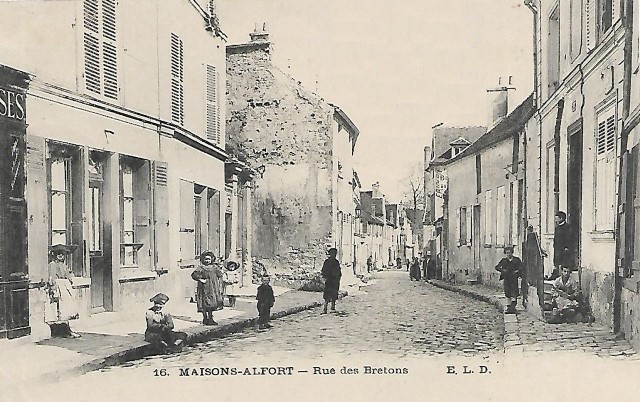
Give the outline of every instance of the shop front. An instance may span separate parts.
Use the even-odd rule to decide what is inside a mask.
[[[16,338],[30,334],[29,317],[29,281],[27,259],[27,237],[25,187],[25,167],[26,95],[29,79],[28,74],[0,65],[0,338]]]

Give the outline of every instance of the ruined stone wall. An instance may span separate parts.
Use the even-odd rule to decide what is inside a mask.
[[[270,47],[227,54],[227,139],[228,149],[254,167],[265,165],[264,177],[256,179],[253,212],[253,256],[269,270],[295,270],[308,271],[320,268],[326,255],[326,246],[331,243],[332,217],[332,135],[333,108],[270,63]]]

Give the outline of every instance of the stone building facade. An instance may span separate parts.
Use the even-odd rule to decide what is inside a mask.
[[[338,259],[350,267],[354,262],[355,203],[353,195],[353,154],[359,133],[357,127],[340,108],[328,103],[271,63],[273,47],[264,28],[251,34],[251,42],[227,46],[227,146],[229,151],[254,168],[262,168],[263,174],[255,179],[252,232],[252,252],[254,257],[269,269],[300,269],[307,271],[319,269],[329,247],[338,247]]]

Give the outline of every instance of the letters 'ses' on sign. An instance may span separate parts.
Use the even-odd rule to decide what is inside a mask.
[[[0,88],[0,117],[4,117],[17,120],[23,120],[25,117],[25,107],[26,95],[23,93],[15,92],[4,88]]]

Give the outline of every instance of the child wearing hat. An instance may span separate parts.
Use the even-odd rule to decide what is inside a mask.
[[[229,258],[225,263],[225,267],[223,281],[223,295],[228,297],[229,302],[229,306],[233,308],[236,304],[236,296],[238,291],[237,286],[239,282],[239,270],[238,272],[239,264],[235,259]]]
[[[70,329],[69,320],[78,318],[78,311],[75,291],[72,286],[73,275],[69,267],[66,262],[66,256],[72,252],[72,247],[60,244],[56,244],[50,248],[51,261],[48,265],[48,272],[47,285],[49,304],[46,310],[46,321],[51,329],[51,335],[54,337],[68,337],[77,338],[81,336]]]
[[[522,262],[519,258],[514,256],[514,250],[513,246],[505,246],[504,251],[505,255],[496,266],[495,269],[501,273],[500,278],[503,282],[504,291],[509,303],[505,312],[511,314],[516,312],[517,297],[519,296],[518,279],[521,275],[522,269]]]
[[[270,284],[270,280],[269,276],[265,275],[262,279],[262,284],[258,287],[257,292],[257,307],[259,314],[259,319],[258,321],[260,329],[270,328],[271,326],[268,322],[270,318],[270,311],[275,302],[275,298],[273,290]]]
[[[159,352],[174,351],[181,348],[186,338],[186,333],[173,331],[174,325],[171,315],[162,310],[170,297],[162,293],[158,293],[149,300],[153,303],[153,306],[146,311],[146,320],[147,328],[145,332],[145,341],[151,343],[153,348]]]

